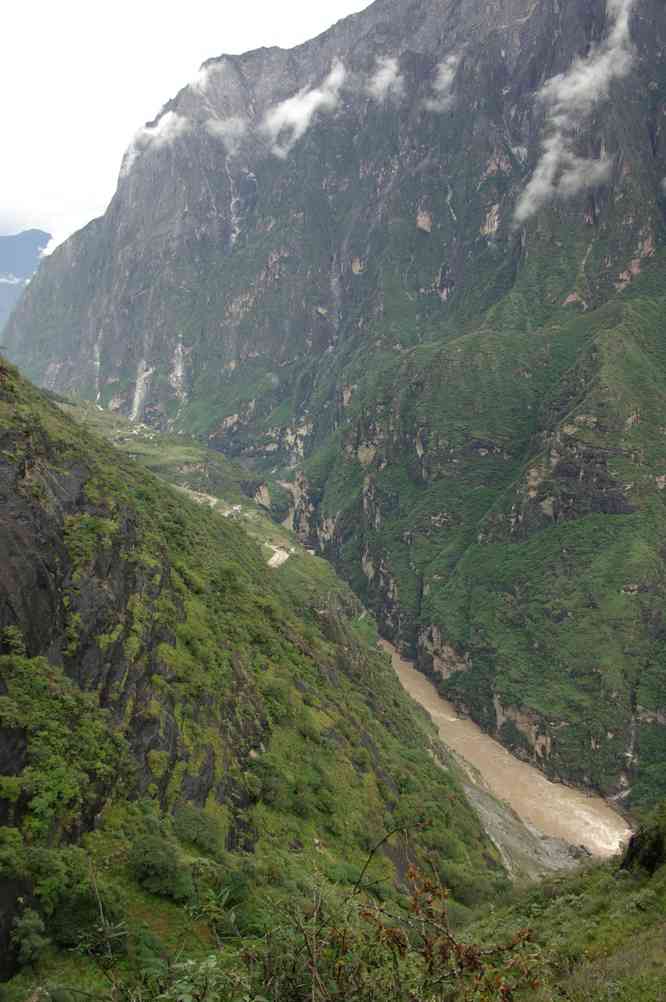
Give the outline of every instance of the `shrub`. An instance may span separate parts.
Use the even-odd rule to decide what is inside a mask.
[[[225,838],[224,826],[218,818],[204,810],[189,804],[184,804],[176,810],[173,821],[174,831],[176,835],[181,841],[189,843],[204,853],[213,857],[219,857],[224,850]]]
[[[194,891],[191,871],[180,863],[175,847],[164,838],[156,835],[143,835],[136,839],[130,848],[129,865],[134,877],[144,889],[153,894],[180,902],[190,899]]]
[[[110,949],[116,954],[124,952],[126,945],[126,937],[124,933],[124,918],[126,909],[120,895],[115,889],[99,884],[96,890],[87,882],[70,889],[64,893],[58,906],[49,922],[49,931],[57,945],[69,948],[85,945],[89,951],[94,952],[101,948]]]
[[[636,867],[644,869],[651,875],[666,863],[666,806],[662,806],[636,834],[631,838],[622,862],[623,869],[629,870]]]
[[[282,773],[280,761],[272,753],[268,753],[260,759],[252,763],[252,773],[260,783],[258,796],[267,804],[274,806],[279,810],[289,810],[289,789],[287,781]]]
[[[50,943],[45,935],[46,929],[43,921],[39,914],[32,909],[26,909],[22,914],[14,920],[14,926],[11,937],[13,943],[17,949],[17,957],[19,964],[24,965],[31,964],[38,960]]]

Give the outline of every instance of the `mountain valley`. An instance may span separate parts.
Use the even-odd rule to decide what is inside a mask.
[[[214,57],[132,138],[109,209],[42,259],[4,327],[0,369],[0,999],[13,1002],[375,1002],[664,1001],[666,997],[666,336],[666,7],[659,0],[377,0],[304,45]]]
[[[9,354],[39,385],[88,399],[157,428],[188,432],[263,476],[288,484],[295,499],[294,527],[303,541],[331,560],[376,617],[383,633],[436,679],[445,695],[518,754],[533,760],[551,776],[622,797],[628,806],[648,805],[666,793],[661,765],[666,754],[662,612],[664,445],[662,348],[666,80],[663,73],[666,15],[659,1],[528,3],[450,2],[381,0],[292,52],[269,50],[214,59],[134,138],[108,212],[56,250],[28,289],[5,334]]]

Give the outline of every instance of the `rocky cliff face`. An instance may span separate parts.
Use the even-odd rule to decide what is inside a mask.
[[[138,134],[126,155],[110,211],[58,249],[29,288],[5,338],[13,355],[42,385],[81,394],[135,418],[204,435],[214,447],[293,482],[296,526],[303,537],[332,559],[381,618],[386,634],[412,652],[481,723],[552,772],[617,793],[652,799],[665,749],[660,615],[664,564],[654,533],[660,531],[666,458],[662,449],[660,323],[665,199],[666,13],[658,0],[543,1],[382,0],[290,53],[274,49],[214,59]]]
[[[28,373],[53,389],[82,392],[135,416],[199,426],[228,449],[278,459],[299,458],[335,416],[313,409],[318,389],[332,413],[336,398],[321,376],[339,356],[381,334],[407,344],[432,336],[432,329],[478,322],[483,311],[512,289],[528,291],[542,301],[520,307],[515,322],[542,317],[570,296],[572,309],[593,305],[640,269],[640,262],[653,254],[661,222],[660,187],[664,174],[660,64],[665,15],[657,2],[585,3],[472,2],[382,0],[292,52],[274,49],[212,60],[135,138],[123,161],[117,192],[107,214],[64,244],[33,284],[5,340]],[[544,83],[583,60],[597,61],[581,83],[562,87],[571,126],[554,125],[563,110],[543,93]],[[631,16],[626,35],[611,44],[618,10]]]

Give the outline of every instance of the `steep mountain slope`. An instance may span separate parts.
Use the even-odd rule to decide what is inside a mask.
[[[0,334],[10,314],[26,285],[37,269],[41,253],[46,247],[51,239],[50,234],[37,230],[30,230],[14,235],[0,235]]]
[[[311,608],[349,608],[349,591],[327,560],[317,559],[312,551],[299,544],[285,519],[281,525],[275,518],[274,485],[241,479],[239,488],[238,476],[248,476],[219,454],[205,449],[183,435],[170,435],[130,421],[92,404],[71,404],[60,401],[59,406],[84,426],[94,430],[199,503],[237,521],[260,548],[282,593],[288,595],[297,613],[308,619]],[[508,873],[515,882],[536,879],[555,870],[575,868],[587,852],[612,852],[628,835],[620,816],[602,810],[595,797],[587,804],[572,791],[545,789],[535,770],[511,762],[507,778],[513,782],[496,790],[473,753],[471,762],[466,745],[460,748],[455,735],[460,722],[469,735],[469,730],[462,721],[451,720],[452,711],[440,707],[412,692],[392,651],[394,669],[406,691],[434,716],[441,739],[459,764],[464,791],[500,853]],[[541,801],[551,801],[551,808],[538,818],[523,814],[525,795],[514,806],[512,785],[533,791],[537,782]],[[363,608],[355,626],[371,641],[377,640],[375,623]],[[475,741],[493,755],[491,742]]]
[[[665,568],[660,538],[663,526],[662,335],[666,153],[666,11],[660,0],[501,0],[382,0],[291,53],[274,49],[215,59],[133,140],[109,212],[59,248],[27,291],[5,337],[12,355],[44,386],[81,394],[135,418],[200,435],[216,448],[290,484],[300,536],[335,562],[393,639],[409,650],[478,721],[550,773],[641,803],[663,793],[666,712],[661,614]]]
[[[10,975],[21,956],[22,928],[37,920],[57,947],[79,946],[95,928],[95,869],[111,915],[121,899],[131,918],[130,940],[138,950],[145,924],[172,946],[185,934],[210,940],[203,900],[234,886],[236,921],[251,934],[271,924],[281,903],[309,896],[317,881],[345,886],[355,881],[368,850],[387,830],[428,820],[427,829],[414,828],[404,849],[391,847],[377,861],[381,893],[391,895],[408,862],[432,851],[457,900],[468,904],[506,881],[498,855],[487,839],[427,721],[406,698],[385,659],[365,640],[369,630],[349,589],[324,577],[328,606],[306,572],[294,567],[295,578],[267,570],[265,559],[240,525],[190,501],[75,424],[3,362],[0,377],[0,761],[0,977]]]

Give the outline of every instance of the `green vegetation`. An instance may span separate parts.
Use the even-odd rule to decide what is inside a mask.
[[[544,312],[535,298],[534,275],[525,272],[510,296],[467,331],[423,330],[418,343],[397,348],[380,323],[370,338],[347,349],[320,379],[314,410],[323,413],[337,385],[351,388],[342,423],[332,430],[323,423],[304,465],[312,511],[306,527],[380,623],[384,634],[399,641],[441,685],[443,692],[517,752],[553,775],[610,794],[622,793],[629,810],[645,810],[666,794],[662,766],[666,753],[663,609],[666,568],[664,551],[666,450],[663,428],[666,370],[662,333],[664,258],[656,253],[630,287],[587,312],[554,305]],[[438,659],[452,657],[465,669],[437,674]],[[523,295],[521,310],[530,308],[529,319],[506,318]],[[506,715],[530,722],[520,727]],[[538,751],[530,727],[541,740]]]
[[[18,999],[35,980],[101,993],[100,955],[111,954],[121,976],[135,977],[148,956],[158,960],[184,947],[201,960],[219,939],[263,936],[287,904],[305,908],[319,886],[341,902],[355,883],[370,849],[389,828],[409,829],[407,842],[376,855],[370,891],[375,902],[398,900],[408,864],[434,858],[461,915],[508,885],[498,856],[464,797],[453,763],[442,756],[430,723],[408,700],[375,643],[376,633],[349,590],[324,562],[302,551],[273,572],[243,526],[262,537],[261,520],[227,518],[175,491],[75,423],[3,364],[0,368],[0,428],[3,456],[13,479],[3,524],[9,540],[23,523],[32,527],[4,570],[29,583],[35,567],[45,567],[43,592],[52,610],[49,621],[36,623],[30,601],[11,596],[15,622],[3,633],[0,661],[0,888],[17,923],[5,948],[16,964],[21,953],[25,967],[7,987],[8,999]],[[266,523],[268,532],[288,543],[288,534]]]
[[[227,459],[220,453],[205,447],[197,440],[185,434],[160,432],[143,424],[134,424],[121,415],[84,401],[75,401],[56,395],[51,396],[64,412],[165,481],[211,503],[216,499],[224,503],[225,509],[240,504],[251,510],[258,510],[254,502],[260,488],[265,487],[270,506],[269,510],[276,520],[283,520],[288,511],[289,497],[282,486],[272,478],[253,474],[242,466]]]
[[[618,861],[585,869],[579,874],[549,880],[527,892],[518,893],[486,910],[465,929],[465,936],[485,941],[501,934],[510,937],[527,926],[532,930],[534,943],[541,950],[544,963],[539,990],[529,997],[538,1002],[564,998],[577,1002],[605,1002],[610,998],[626,1002],[662,1002],[666,985],[666,854],[664,850],[666,834],[666,814],[663,807],[652,814],[633,841],[620,866]]]
[[[632,845],[624,871],[611,863],[507,897],[507,884],[499,859],[462,794],[454,766],[438,749],[429,722],[409,703],[376,647],[376,626],[328,564],[295,546],[289,534],[246,505],[244,518],[229,518],[174,491],[95,439],[3,366],[0,389],[5,455],[19,473],[14,505],[25,505],[37,521],[57,510],[74,469],[81,480],[82,509],[70,506],[59,526],[63,557],[52,573],[61,576],[61,664],[36,651],[29,618],[4,629],[0,659],[0,724],[4,753],[0,795],[0,883],[12,916],[6,942],[16,973],[2,988],[7,1002],[22,1002],[38,985],[49,1002],[93,996],[102,1002],[172,1000],[315,1002],[421,997],[462,1002],[529,998],[552,1002],[565,991],[577,1002],[601,1002],[611,989],[622,1002],[657,1001],[663,984],[664,818],[655,815]],[[274,546],[294,550],[283,566],[268,572],[265,563]],[[38,538],[21,552],[27,567],[38,556]],[[519,556],[533,545],[530,537],[513,547]],[[21,479],[40,484],[40,490],[22,490]],[[516,571],[504,560],[504,571],[513,581]],[[429,877],[408,870],[415,861]],[[636,949],[647,959],[637,970]]]
[[[445,31],[437,3],[424,3],[418,17],[387,16],[381,3],[326,37],[346,66],[368,74],[380,49],[400,55],[402,101],[374,101],[358,86],[327,120],[313,121],[283,161],[250,140],[232,169],[221,171],[205,128],[190,137],[189,154],[156,162],[154,175],[136,164],[110,212],[75,236],[68,251],[44,262],[7,328],[6,343],[31,377],[127,414],[139,407],[149,429],[115,419],[114,441],[160,476],[194,491],[240,503],[265,481],[279,522],[290,508],[279,481],[297,484],[299,531],[320,546],[390,638],[445,680],[445,690],[487,728],[552,774],[624,798],[629,809],[648,807],[666,793],[663,622],[664,436],[664,149],[659,133],[666,93],[663,7],[630,23],[637,59],[613,80],[614,93],[585,124],[581,158],[606,156],[617,167],[599,184],[548,201],[518,227],[515,210],[542,148],[532,126],[543,118],[539,95],[546,78],[598,46],[611,28],[604,2],[590,4],[532,4],[517,38],[513,19],[480,16],[473,3],[452,3]],[[265,50],[250,59],[292,94],[330,72],[330,50],[316,41],[289,53]],[[82,512],[74,546],[116,546],[115,514]],[[428,113],[436,64],[454,56],[451,102],[441,114]],[[257,101],[258,120],[274,102],[269,90],[244,90],[254,72],[238,82],[229,101]],[[188,89],[175,99],[185,116],[206,121],[205,95]],[[66,644],[71,657],[84,655],[74,601]],[[183,196],[163,204],[155,195],[175,179]],[[86,419],[106,433],[109,418],[91,404]],[[215,455],[212,446],[247,465],[252,475]],[[48,488],[35,477],[24,488],[38,499]],[[142,642],[138,627],[124,639],[130,652]]]
[[[254,867],[247,858],[241,871],[229,871],[229,855],[217,860],[205,855],[190,857],[174,837],[171,821],[159,817],[148,802],[114,810],[85,842],[90,870],[78,884],[71,868],[61,907],[46,924],[34,910],[26,909],[15,926],[15,937],[25,951],[24,971],[5,987],[5,999],[18,1002],[37,980],[50,1002],[86,991],[105,1002],[181,1001],[189,995],[204,1002],[258,1002],[265,998],[278,1002],[378,1002],[385,999],[430,999],[436,1002],[552,1002],[565,997],[577,1002],[661,1002],[666,978],[664,923],[666,904],[666,822],[663,809],[648,820],[623,859],[589,867],[574,875],[551,879],[533,888],[499,896],[475,911],[461,915],[439,879],[409,868],[404,879],[404,895],[378,896],[374,878],[382,869],[376,844],[344,892],[315,871],[307,894],[272,903],[270,924],[259,929],[247,909]],[[144,849],[159,863],[159,884],[150,895],[132,881],[135,860],[146,859]],[[193,880],[186,909],[168,901],[187,866]],[[389,841],[399,844],[404,836],[397,832]]]

